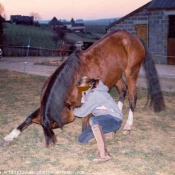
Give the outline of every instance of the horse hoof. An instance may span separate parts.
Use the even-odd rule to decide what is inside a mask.
[[[1,144],[2,147],[4,147],[8,146],[11,142],[12,141],[8,141],[3,139],[2,143]]]
[[[131,131],[132,130],[128,130],[124,129],[122,133],[125,135],[129,135]]]

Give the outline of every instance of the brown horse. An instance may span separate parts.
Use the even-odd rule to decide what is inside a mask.
[[[81,95],[79,95],[76,86],[76,84],[80,77],[85,75],[91,78],[100,78],[104,84],[111,88],[115,86],[119,92],[119,100],[118,104],[121,111],[122,109],[127,89],[129,90],[129,104],[130,108],[127,122],[124,128],[124,132],[129,132],[133,123],[133,115],[136,104],[137,97],[136,92],[136,83],[141,65],[143,62],[149,84],[149,91],[151,95],[151,104],[156,112],[162,111],[165,107],[164,101],[154,63],[144,43],[136,37],[124,30],[117,30],[106,35],[86,50],[82,51],[77,51],[70,55],[57,69],[53,74],[45,83],[42,90],[40,108],[27,117],[25,121],[15,129],[7,136],[3,139],[7,142],[11,141],[15,138],[28,126],[33,123],[41,124],[43,128],[47,146],[55,144],[56,138],[52,129],[61,128],[65,125],[73,121],[74,117],[71,112],[71,106],[77,107],[81,105]],[[84,119],[83,128],[84,130],[86,128],[88,120]],[[127,85],[123,79],[123,73],[126,79]]]

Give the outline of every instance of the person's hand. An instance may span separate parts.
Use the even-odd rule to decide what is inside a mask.
[[[82,104],[85,103],[86,97],[86,93],[84,92],[82,92],[82,96],[81,101]]]

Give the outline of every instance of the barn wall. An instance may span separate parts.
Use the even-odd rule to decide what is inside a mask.
[[[167,64],[167,42],[168,34],[169,20],[168,15],[164,15],[164,11],[162,10],[153,10],[155,11],[150,11],[149,16],[149,49],[152,54],[154,58],[154,61],[157,63],[163,64]]]
[[[155,62],[156,63],[163,64],[167,64],[167,39],[168,35],[169,19],[167,14],[165,14],[165,11],[161,10],[148,11],[150,12],[148,13],[149,12],[145,9],[142,9],[142,10],[136,13],[135,13],[131,16],[130,16],[119,23],[116,24],[110,28],[109,28],[107,32],[109,32],[118,29],[124,29],[136,36],[136,27],[135,29],[136,24],[148,24],[148,44],[149,50],[151,53]]]

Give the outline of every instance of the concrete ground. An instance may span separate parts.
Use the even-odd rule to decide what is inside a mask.
[[[27,73],[32,74],[44,76],[49,76],[56,70],[57,66],[36,65],[33,64],[37,62],[53,61],[61,59],[58,57],[3,57],[1,58],[0,59],[0,69],[4,69]],[[175,92],[175,65],[170,65],[156,64],[156,68],[160,79],[161,87],[162,85],[162,90]],[[138,81],[137,82],[137,86],[142,87],[146,87],[146,82],[144,76],[145,74],[143,68],[141,68],[139,75]]]

